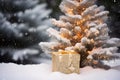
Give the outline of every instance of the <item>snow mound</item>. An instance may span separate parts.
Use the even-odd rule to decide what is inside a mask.
[[[108,70],[98,69],[94,69],[90,67],[81,68],[80,71],[82,73],[78,74],[75,73],[71,74],[65,74],[58,72],[52,72],[51,69],[51,65],[49,64],[41,63],[43,64],[33,65],[19,65],[11,63],[5,64],[7,63],[1,63],[0,66],[0,80],[119,80],[120,78],[120,71],[113,69]]]

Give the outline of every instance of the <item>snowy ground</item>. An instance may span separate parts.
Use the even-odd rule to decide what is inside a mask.
[[[70,74],[65,74],[58,72],[51,72],[51,65],[49,64],[44,63],[36,65],[19,65],[11,63],[1,63],[0,66],[0,80],[120,80],[120,72],[119,70],[112,69],[108,70],[98,69],[94,69],[90,67],[87,67],[80,69],[80,71],[82,73],[78,74],[74,74],[76,73]],[[120,68],[120,67],[119,65],[117,68],[118,69]]]

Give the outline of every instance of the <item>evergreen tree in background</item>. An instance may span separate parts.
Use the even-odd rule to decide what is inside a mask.
[[[48,17],[51,12],[51,10],[47,10],[46,8],[46,4],[39,4],[39,0],[0,0],[0,62],[11,62],[9,61],[20,63],[30,63],[29,60],[37,56],[38,57],[40,58],[40,55],[41,51],[38,45],[39,42],[42,41],[47,41],[47,36],[45,32],[46,28],[48,28],[48,26],[51,26],[50,19],[49,21]],[[29,61],[24,61],[27,60]]]

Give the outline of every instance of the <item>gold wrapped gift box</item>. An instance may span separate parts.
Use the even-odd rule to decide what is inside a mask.
[[[61,50],[57,52],[53,52],[52,55],[52,71],[55,72],[56,71],[68,74],[73,73],[78,73],[79,75],[80,71],[80,67],[79,69],[80,63],[80,54],[77,53],[73,51],[65,51]]]

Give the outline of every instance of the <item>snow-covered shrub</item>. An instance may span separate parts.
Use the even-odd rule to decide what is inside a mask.
[[[99,67],[107,69],[110,68],[109,66],[105,65],[103,65],[102,60],[109,60],[119,58],[119,56],[113,55],[113,53],[117,53],[117,50],[120,45],[120,39],[116,38],[110,38],[108,34],[109,30],[106,23],[108,16],[107,16],[109,12],[107,11],[105,11],[105,7],[103,6],[99,6],[95,4],[96,0],[63,0],[60,5],[60,8],[61,10],[65,15],[60,16],[60,20],[52,19],[54,25],[55,25],[60,28],[57,30],[50,28],[47,30],[50,35],[55,39],[50,42],[41,42],[40,44],[41,48],[46,52],[44,53],[50,53],[53,51],[63,50],[67,50],[68,51],[73,50],[79,53],[81,56],[80,66],[83,67],[89,65],[95,67]]]

